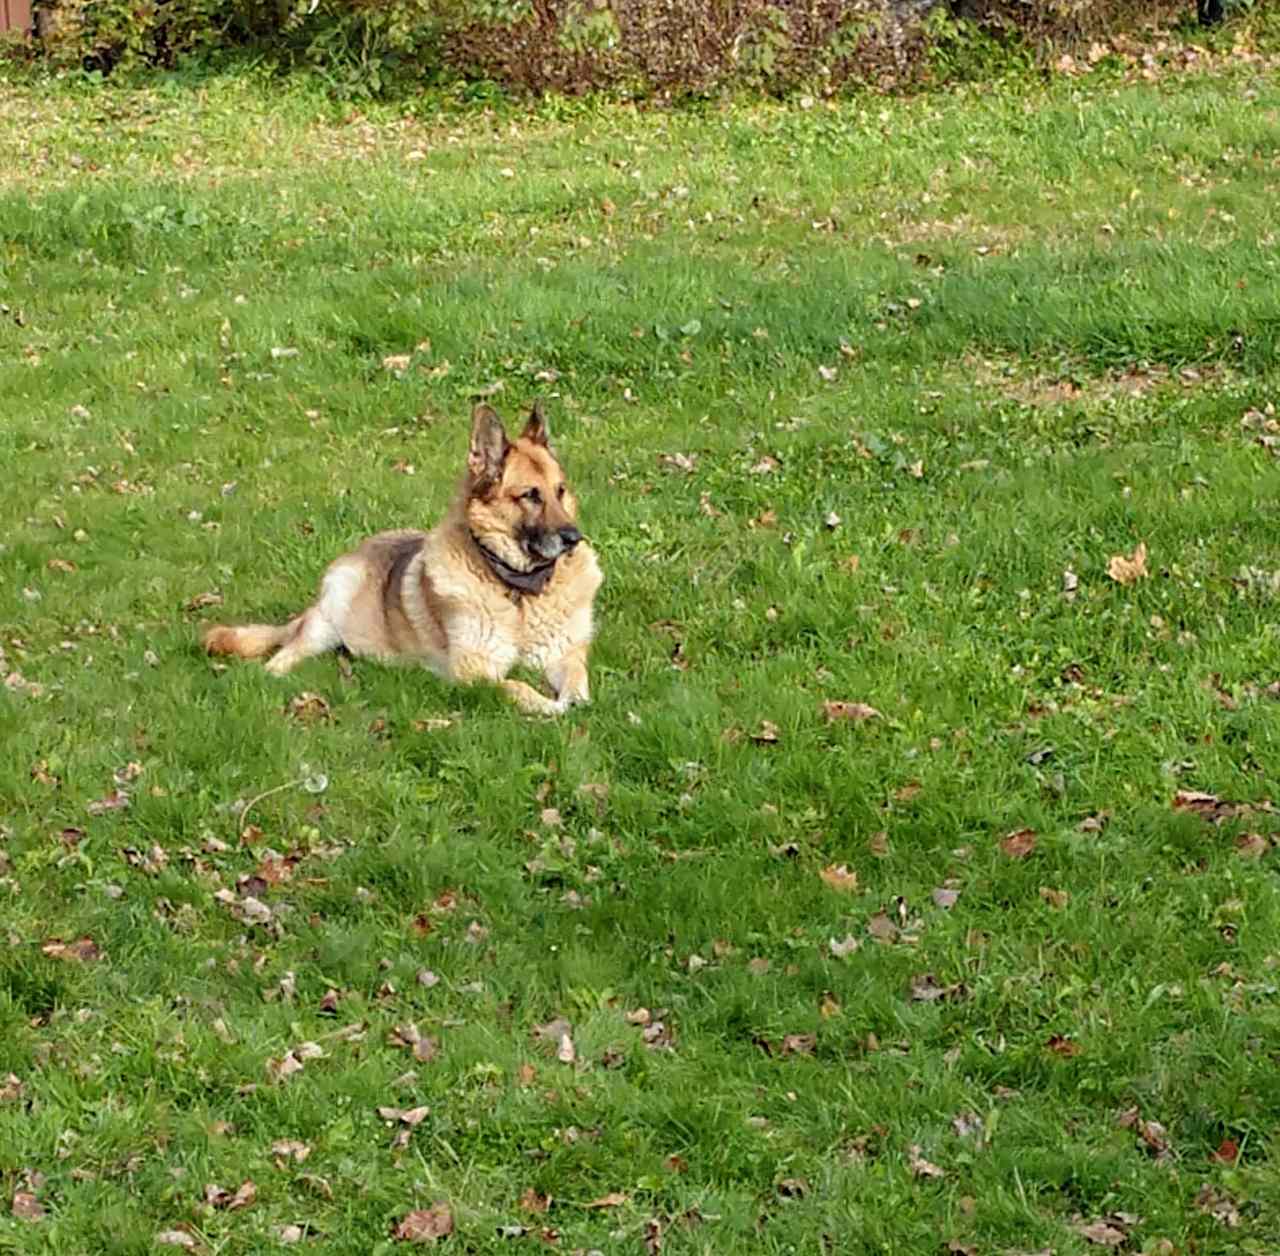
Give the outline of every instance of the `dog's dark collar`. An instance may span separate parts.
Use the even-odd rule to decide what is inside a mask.
[[[537,595],[542,593],[555,571],[557,559],[547,560],[527,571],[515,568],[490,550],[473,536],[474,541],[481,555],[496,578],[515,595]]]

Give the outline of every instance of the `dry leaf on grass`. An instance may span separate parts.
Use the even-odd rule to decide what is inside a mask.
[[[22,1220],[30,1222],[37,1222],[43,1220],[46,1215],[45,1210],[35,1195],[30,1191],[18,1189],[14,1191],[11,1201],[11,1211],[13,1216]]]
[[[289,701],[285,713],[303,723],[310,723],[326,721],[332,717],[329,703],[322,695],[305,690]]]
[[[557,1018],[542,1025],[535,1026],[533,1032],[536,1039],[554,1044],[556,1057],[561,1063],[570,1064],[576,1062],[576,1049],[572,1037],[572,1024],[563,1018]]]
[[[1124,585],[1129,585],[1149,575],[1146,564],[1148,551],[1145,542],[1140,542],[1131,555],[1113,555],[1108,562],[1107,573],[1112,580]]]
[[[409,1049],[417,1061],[430,1062],[439,1054],[439,1044],[437,1039],[431,1036],[423,1036],[414,1022],[408,1022],[402,1025],[396,1026],[390,1031],[389,1038],[391,1045]]]
[[[930,972],[913,977],[910,987],[911,1000],[917,1002],[934,1002],[944,1000],[959,1000],[966,997],[967,991],[962,982],[944,986],[939,984]]]
[[[945,1176],[945,1170],[923,1158],[921,1154],[921,1147],[913,1144],[909,1149],[908,1164],[914,1176],[925,1178],[941,1178]]]
[[[58,938],[51,939],[42,944],[41,951],[48,957],[77,962],[91,962],[102,958],[102,953],[93,939],[86,935],[72,942],[64,942]]]
[[[757,744],[777,744],[780,739],[778,726],[770,720],[762,720],[758,732],[751,734],[751,740]]]
[[[954,1131],[958,1137],[967,1137],[974,1134],[981,1134],[984,1127],[984,1123],[981,1117],[972,1111],[968,1111],[959,1114],[952,1118],[951,1124]]]
[[[886,913],[880,912],[872,916],[868,922],[866,928],[871,937],[880,943],[892,943],[898,940],[900,933],[899,928]]]
[[[158,1232],[154,1240],[156,1244],[174,1246],[190,1249],[194,1249],[197,1245],[197,1241],[193,1235],[183,1230],[174,1229]]]
[[[1122,1112],[1117,1122],[1120,1128],[1132,1129],[1138,1134],[1145,1149],[1152,1153],[1157,1160],[1167,1160],[1170,1153],[1170,1148],[1166,1129],[1160,1122],[1143,1120],[1137,1106]]]
[[[1003,853],[1011,858],[1019,859],[1027,857],[1036,849],[1036,830],[1029,828],[1025,828],[1008,833],[1000,842],[1000,847]]]
[[[822,869],[820,876],[824,883],[833,890],[843,893],[851,893],[857,890],[858,878],[856,872],[851,870],[844,864],[837,865],[833,864]]]
[[[822,703],[823,712],[828,723],[843,721],[859,722],[881,717],[881,713],[876,708],[861,702],[827,700]]]
[[[1216,1150],[1212,1153],[1211,1160],[1223,1164],[1234,1164],[1239,1157],[1239,1146],[1232,1138],[1224,1138]]]
[[[430,1113],[430,1107],[425,1105],[411,1109],[401,1109],[389,1106],[381,1106],[377,1108],[378,1113],[384,1120],[394,1123],[400,1123],[412,1128],[420,1124]]]
[[[392,1236],[396,1241],[417,1243],[432,1242],[450,1235],[453,1231],[453,1219],[449,1208],[443,1204],[436,1204],[432,1208],[410,1212],[395,1225]]]
[[[1049,1051],[1064,1058],[1069,1058],[1077,1056],[1082,1053],[1082,1047],[1073,1040],[1057,1034],[1051,1036],[1046,1045]]]
[[[854,953],[861,946],[860,941],[851,935],[847,935],[842,941],[833,937],[829,939],[828,945],[831,954],[837,958],[845,958]]]
[[[272,1143],[271,1150],[278,1167],[283,1167],[284,1163],[290,1160],[300,1163],[308,1157],[311,1150],[310,1146],[298,1140],[288,1139],[278,1139]]]
[[[234,1193],[216,1184],[208,1184],[204,1191],[204,1202],[217,1210],[234,1211],[250,1206],[256,1200],[256,1184],[251,1180],[246,1180]]]
[[[1195,1199],[1196,1206],[1227,1228],[1236,1228],[1240,1225],[1241,1217],[1235,1202],[1230,1195],[1206,1182],[1198,1192]]]
[[[1172,805],[1174,810],[1185,810],[1198,815],[1208,823],[1220,824],[1237,816],[1247,816],[1255,813],[1274,814],[1275,809],[1268,799],[1255,804],[1222,800],[1217,796],[1206,792],[1190,790],[1177,790]]]
[[[621,1192],[612,1192],[585,1204],[582,1207],[589,1209],[606,1209],[621,1206],[627,1202],[628,1196]]]
[[[103,798],[86,804],[86,811],[91,815],[96,816],[111,811],[127,809],[130,804],[129,794],[121,789],[117,789]]]
[[[790,1055],[812,1055],[816,1047],[816,1034],[790,1034],[783,1037],[780,1053],[783,1057]]]
[[[1125,1243],[1130,1228],[1139,1223],[1140,1218],[1126,1214],[1112,1214],[1089,1223],[1077,1222],[1070,1227],[1092,1244],[1107,1247],[1118,1247]]]

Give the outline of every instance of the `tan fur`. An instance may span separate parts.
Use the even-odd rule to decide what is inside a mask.
[[[282,675],[307,658],[343,646],[352,654],[385,660],[418,662],[459,683],[495,682],[526,712],[551,715],[589,700],[587,658],[593,631],[593,601],[602,579],[595,553],[585,541],[565,540],[576,533],[577,501],[565,486],[563,471],[548,446],[546,425],[536,408],[520,438],[510,443],[495,413],[483,405],[475,411],[467,475],[443,520],[431,532],[399,531],[376,534],[328,566],[316,603],[285,625],[211,626],[202,636],[208,653],[257,659],[275,651],[265,665],[272,674]],[[530,573],[563,548],[541,593],[513,591],[484,558],[480,545],[518,573]],[[556,695],[552,700],[527,684],[505,678],[519,662],[540,669]]]

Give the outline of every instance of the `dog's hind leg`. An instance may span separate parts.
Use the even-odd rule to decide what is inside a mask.
[[[341,644],[341,635],[317,605],[310,608],[291,623],[293,633],[264,665],[267,671],[278,676],[283,675],[305,659],[329,652]]]

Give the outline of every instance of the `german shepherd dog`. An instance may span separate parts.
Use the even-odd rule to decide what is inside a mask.
[[[500,417],[487,404],[475,407],[466,475],[442,522],[430,532],[403,530],[374,535],[327,567],[316,602],[284,625],[210,626],[202,641],[209,654],[267,659],[265,669],[281,676],[307,658],[341,648],[356,656],[423,663],[455,683],[495,682],[528,714],[555,715],[589,699],[587,656],[593,632],[593,600],[603,578],[595,554],[576,526],[577,504],[549,442],[548,425],[537,404],[516,441],[509,440]],[[506,674],[519,662],[539,668],[556,694],[552,699]]]

